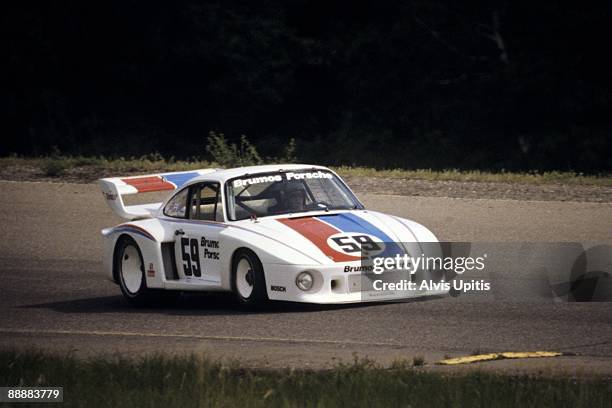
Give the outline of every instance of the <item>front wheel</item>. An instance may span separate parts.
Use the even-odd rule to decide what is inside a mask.
[[[233,258],[232,267],[232,288],[237,298],[242,305],[253,306],[260,305],[268,299],[267,295],[265,278],[262,265],[257,256],[250,250],[242,249],[237,251]]]

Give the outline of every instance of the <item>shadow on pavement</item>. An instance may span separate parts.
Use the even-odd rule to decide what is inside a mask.
[[[205,294],[182,294],[176,302],[168,304],[153,305],[145,307],[134,307],[129,305],[121,295],[79,299],[20,306],[24,308],[47,309],[62,313],[89,313],[93,314],[110,313],[160,314],[186,316],[207,316],[261,314],[303,313],[382,306],[391,304],[396,302],[359,303],[332,305],[322,305],[292,302],[271,301],[266,304],[253,309],[246,308],[238,303],[232,294],[218,293],[207,293]],[[412,299],[404,303],[419,302],[444,298],[439,296]]]
[[[277,314],[282,313],[303,313],[380,306],[390,303],[386,302],[333,305],[323,305],[273,301],[254,309],[249,309],[239,304],[231,294],[183,294],[175,304],[155,305],[144,307],[134,307],[129,305],[121,295],[78,299],[20,306],[24,308],[33,308],[48,309],[63,313],[82,313],[91,314],[114,313],[159,314],[176,315],[196,315],[200,316],[213,315]]]

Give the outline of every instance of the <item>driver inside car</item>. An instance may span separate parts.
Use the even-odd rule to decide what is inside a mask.
[[[306,206],[305,204],[306,200],[306,196],[305,191],[301,188],[291,188],[279,192],[277,204],[270,208],[270,213],[274,214],[277,213],[290,212],[292,213],[306,211]]]
[[[305,210],[305,194],[304,190],[300,189],[292,190],[286,192],[284,199],[284,203],[286,211],[295,212],[300,212]]]

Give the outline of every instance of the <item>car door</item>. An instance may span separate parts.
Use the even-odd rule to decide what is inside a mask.
[[[179,277],[187,281],[200,281],[204,283],[220,283],[220,253],[221,245],[219,241],[220,231],[225,228],[219,183],[213,182],[202,182],[189,187],[187,198],[186,221],[175,223],[175,256]]]

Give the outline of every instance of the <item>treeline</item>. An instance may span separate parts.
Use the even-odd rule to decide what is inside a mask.
[[[222,132],[235,143],[245,134],[263,156],[278,157],[293,137],[299,161],[327,164],[362,165],[378,167],[538,170],[610,171],[611,138],[611,65],[608,61],[611,13],[609,5],[536,1],[449,2],[429,1],[328,2],[299,0],[235,1],[167,2],[160,6],[138,1],[11,3],[1,17],[5,36],[5,85],[1,96],[3,112],[1,154],[45,155],[58,150],[65,154],[128,156],[157,152],[178,158],[207,157],[206,140],[209,131]]]

